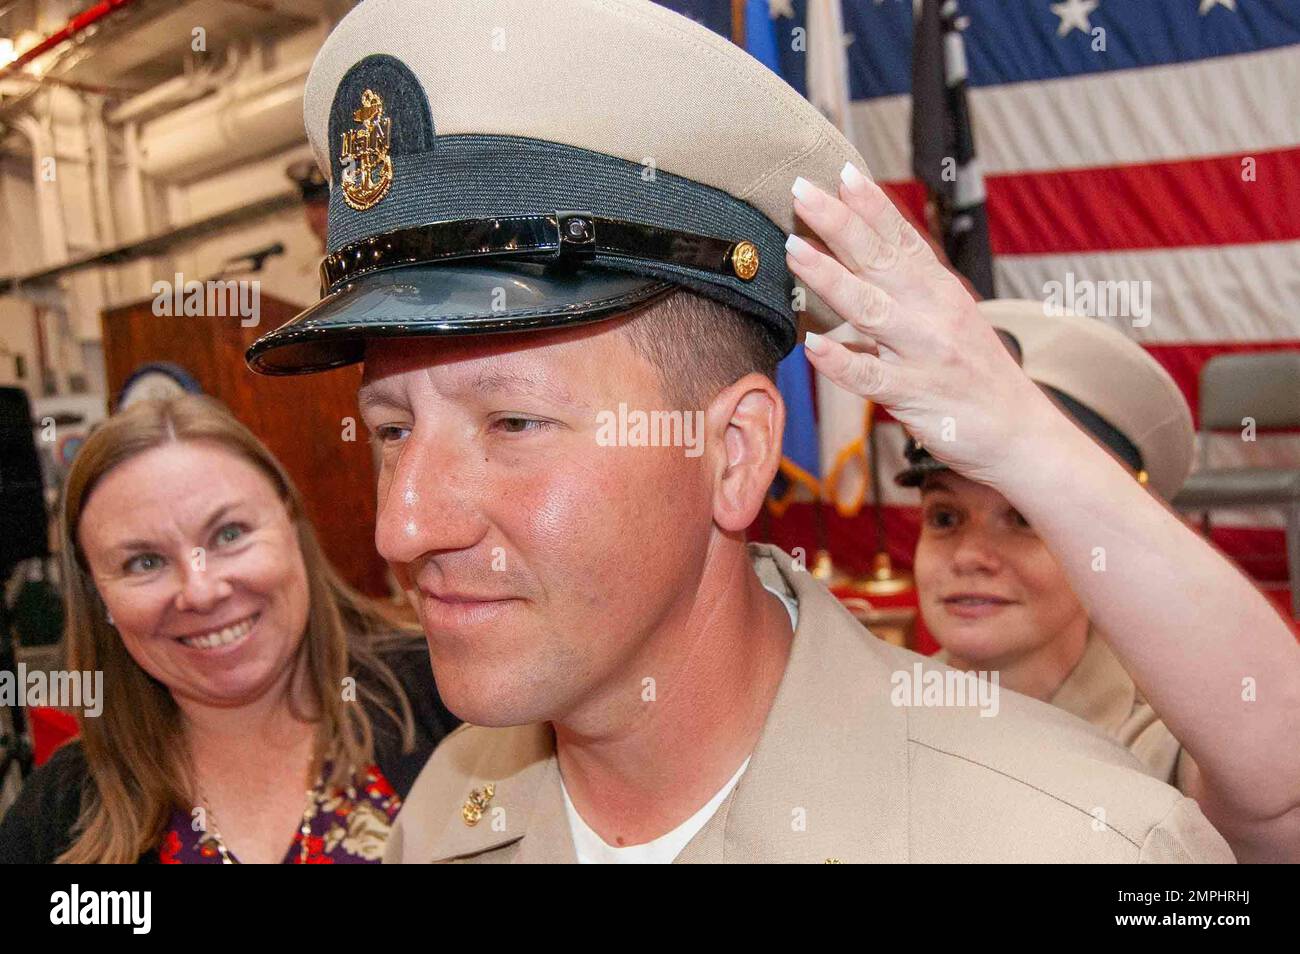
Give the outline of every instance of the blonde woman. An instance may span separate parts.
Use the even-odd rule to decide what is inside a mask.
[[[104,672],[105,701],[99,718],[79,714],[80,735],[33,775],[0,826],[0,862],[326,863],[379,861],[392,817],[435,744],[457,722],[439,702],[423,640],[392,623],[379,606],[349,589],[327,562],[287,474],[262,444],[221,406],[200,396],[134,405],[100,425],[79,452],[67,482],[61,522],[68,669]]]

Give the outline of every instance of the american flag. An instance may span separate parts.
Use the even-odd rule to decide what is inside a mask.
[[[1100,316],[1140,342],[1174,375],[1195,413],[1199,369],[1213,354],[1300,346],[1300,5],[1291,0],[961,0],[973,122],[983,169],[995,275],[1000,296],[1045,299],[1048,283],[1150,282],[1149,315]],[[909,35],[912,27],[913,0],[846,2],[846,27],[856,39],[849,49],[857,143],[877,179],[889,183],[899,201],[920,213],[924,194],[911,175]],[[1280,513],[1262,510],[1216,514],[1216,541],[1261,579],[1286,579]],[[1207,442],[1209,464],[1276,466],[1300,461],[1300,435],[1274,435],[1249,444],[1230,434]]]
[[[987,199],[988,224],[998,296],[1044,300],[1053,282],[1066,290],[1130,281],[1150,294],[1142,315],[1097,315],[1140,342],[1171,372],[1196,413],[1198,373],[1208,358],[1224,352],[1300,348],[1300,3],[1295,0],[959,0],[967,70],[968,100]],[[911,127],[915,0],[843,0],[842,13],[850,98],[846,130],[879,180],[916,221],[924,221],[925,188],[914,178]],[[1216,513],[1214,540],[1259,580],[1286,579],[1281,514],[1264,509]],[[916,493],[894,488],[889,478],[901,467],[901,430],[891,423],[880,425],[886,525],[895,562],[909,566],[916,535]],[[1233,433],[1207,441],[1208,465],[1294,466],[1300,459],[1300,434],[1265,435],[1248,444]],[[866,510],[853,517],[831,515],[828,544],[838,563],[856,572],[866,571],[874,539]],[[773,0],[770,9],[780,37],[807,27],[809,0]],[[814,533],[796,506],[774,528],[770,537],[784,546],[808,546]],[[797,62],[799,52],[783,52],[783,74],[803,93],[799,77],[817,64]],[[668,3],[710,24],[728,4]],[[839,452],[825,437],[836,431],[821,407],[824,462]]]

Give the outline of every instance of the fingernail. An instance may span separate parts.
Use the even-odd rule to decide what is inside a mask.
[[[795,179],[792,185],[791,190],[794,196],[801,201],[807,203],[812,201],[815,195],[816,189],[809,181],[800,176]]]
[[[815,249],[811,244],[794,234],[790,234],[785,243],[788,253],[802,264],[812,264],[816,261]]]
[[[804,344],[805,349],[816,354],[821,354],[825,352],[827,345],[823,336],[809,330],[805,335]]]
[[[847,188],[855,192],[861,192],[865,190],[869,184],[867,177],[850,162],[846,162],[840,173],[841,180]]]

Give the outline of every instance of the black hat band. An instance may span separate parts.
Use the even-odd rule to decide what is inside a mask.
[[[572,211],[549,214],[441,221],[370,236],[326,256],[320,267],[322,298],[364,274],[395,267],[470,259],[505,257],[548,260],[560,266],[589,262],[597,257],[660,262],[722,275],[733,275],[744,281],[752,280],[758,269],[760,252],[749,240],[729,240]]]

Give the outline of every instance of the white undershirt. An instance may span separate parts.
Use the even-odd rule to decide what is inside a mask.
[[[584,821],[575,808],[561,779],[566,812],[579,864],[670,864],[688,843],[705,825],[732,791],[749,765],[748,756],[733,776],[713,797],[688,819],[669,832],[644,844],[622,847],[610,846]],[[797,628],[798,607],[795,601],[783,593],[767,588],[780,599],[790,615],[792,627]]]

